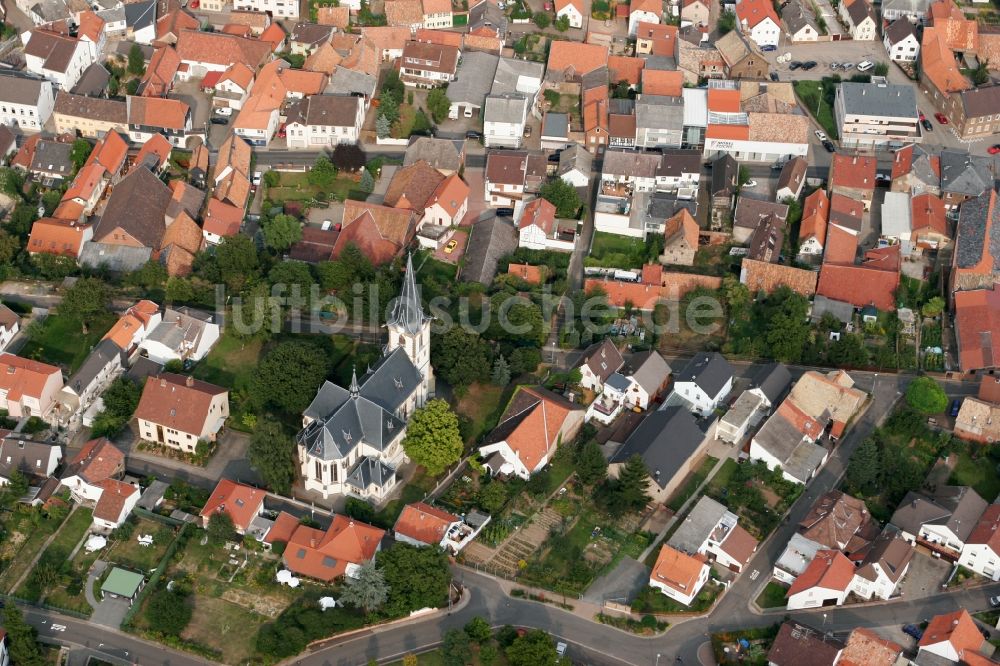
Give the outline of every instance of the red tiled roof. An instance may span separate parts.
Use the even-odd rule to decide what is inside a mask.
[[[589,293],[598,288],[605,293],[610,306],[623,307],[629,303],[641,310],[649,310],[662,300],[678,300],[688,292],[696,288],[718,289],[721,285],[721,278],[690,273],[663,272],[661,285],[653,285],[589,278],[585,280],[585,292]]]
[[[385,531],[337,514],[327,532],[300,525],[293,534],[283,554],[283,560],[286,567],[295,573],[326,582],[331,581],[344,575],[349,564],[359,565],[372,559],[377,551]]]
[[[642,69],[642,90],[643,94],[668,96],[679,97],[683,94],[683,73],[679,71],[664,70]]]
[[[287,544],[300,524],[299,520],[292,515],[284,511],[281,511],[268,532],[264,539],[265,543],[272,544],[279,542]]]
[[[1000,405],[1000,376],[990,375],[981,375],[978,397],[982,401],[998,405]]]
[[[6,391],[8,401],[17,402],[24,396],[40,398],[50,376],[57,374],[61,376],[61,370],[57,367],[33,360],[19,357],[6,352],[0,354],[0,390]]]
[[[650,54],[676,58],[678,27],[673,25],[657,24],[646,22],[639,22],[637,26],[636,35],[637,40],[645,40],[651,43]]]
[[[27,248],[30,253],[44,253],[68,256],[78,257],[83,245],[85,235],[84,232],[90,227],[69,221],[52,218],[42,218],[33,222]]]
[[[93,517],[112,523],[118,523],[122,516],[122,512],[127,500],[140,492],[137,487],[125,482],[113,479],[106,479],[94,485],[101,487],[102,491],[94,510]]]
[[[1000,353],[1000,289],[988,289],[958,291],[954,294],[956,335],[958,339],[960,368],[964,371],[997,367]]]
[[[820,550],[806,569],[795,580],[785,596],[790,597],[801,592],[814,588],[821,588],[842,591],[846,591],[854,577],[855,568],[852,562],[840,552],[835,550]]]
[[[707,95],[707,107],[711,112],[728,113],[739,113],[741,110],[741,93],[739,89],[734,90],[719,88],[709,88]]]
[[[205,424],[210,417],[209,408],[214,397],[220,394],[227,393],[227,389],[202,381],[176,374],[164,372],[147,380],[138,406],[135,412],[135,417],[156,424],[175,429],[183,433],[200,435]]]
[[[449,527],[454,523],[460,521],[460,517],[422,502],[417,502],[406,505],[400,514],[393,528],[395,533],[428,545],[437,545],[442,541]]]
[[[946,38],[935,27],[924,27],[921,43],[920,54],[920,73],[922,77],[927,79],[942,93],[956,92],[970,89],[972,87],[969,81],[960,71],[955,57],[946,42]]]
[[[914,235],[918,236],[922,233],[934,233],[947,236],[947,224],[946,213],[943,201],[933,194],[926,193],[912,197],[911,202],[911,229]]]
[[[538,198],[525,205],[522,216],[519,222],[519,229],[524,229],[530,226],[538,226],[543,232],[547,236],[551,234],[555,226],[555,220],[556,210],[554,205],[545,199]]]
[[[105,437],[89,440],[69,463],[69,471],[73,474],[77,475],[90,484],[94,484],[112,477],[123,469],[125,460],[124,454]]]
[[[650,579],[663,584],[685,595],[692,595],[703,569],[706,565],[703,555],[690,556],[665,544],[661,548],[660,552],[650,574]]]
[[[622,56],[609,56],[608,61],[609,77],[612,84],[623,80],[627,81],[630,85],[638,86],[644,70],[645,61],[643,58]],[[647,94],[652,94],[645,90],[643,91]],[[658,4],[661,0],[655,0]]]
[[[206,520],[214,513],[223,511],[230,517],[234,525],[239,531],[244,532],[249,528],[251,522],[261,511],[266,492],[260,489],[224,478],[219,481],[199,515]]]
[[[966,651],[971,652],[979,651],[985,641],[977,626],[967,610],[963,609],[951,613],[939,615],[932,618],[918,644],[921,648],[949,641],[957,653],[961,654]]]
[[[829,199],[824,190],[818,189],[805,199],[800,226],[799,240],[804,241],[814,236],[822,247],[826,241],[829,207]]]
[[[775,25],[780,27],[781,23],[770,0],[741,0],[736,6],[736,14],[740,23],[744,23],[751,29],[769,17]]]
[[[857,253],[858,237],[836,225],[830,223],[828,227],[824,257],[824,263],[853,264]]]
[[[562,73],[568,71],[577,76],[583,75],[608,64],[609,52],[606,46],[567,41],[553,41],[550,46],[547,70]]]
[[[863,307],[873,303],[877,309],[889,311],[895,308],[895,292],[899,284],[899,246],[884,249],[889,252],[873,251],[866,254],[866,261],[860,265],[824,263],[821,269],[817,293],[832,299],[851,303],[857,307]],[[895,253],[895,263],[891,257]]]
[[[856,156],[840,154],[835,154],[830,168],[829,181],[829,188],[833,191],[838,188],[846,188],[854,190],[873,192],[875,187],[877,161],[872,157]]]
[[[223,237],[234,236],[239,233],[243,218],[243,210],[214,198],[209,198],[205,216],[203,220],[203,231]]]
[[[796,292],[809,297],[815,294],[818,272],[775,263],[744,258],[741,267],[741,280],[751,292],[756,293],[760,291],[770,293],[780,286],[786,286]]]
[[[902,647],[894,642],[882,638],[869,629],[861,626],[852,631],[838,662],[838,666],[893,666],[902,651]]]

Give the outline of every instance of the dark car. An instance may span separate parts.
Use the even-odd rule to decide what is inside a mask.
[[[918,625],[912,624],[907,624],[902,627],[903,632],[919,640],[923,637],[923,631]]]
[[[499,217],[512,217],[514,214],[514,209],[509,207],[502,207],[496,209],[496,215]]]
[[[229,118],[225,117],[213,115],[210,119],[210,123],[218,125],[227,125],[229,122]]]
[[[961,403],[962,403],[961,399],[954,399],[951,404],[949,413],[952,418],[957,417],[959,413],[961,407]]]
[[[929,132],[933,130],[933,126],[929,120],[925,118],[922,118],[920,122],[924,129]]]
[[[835,152],[835,145],[830,140],[826,140],[822,144],[827,151],[831,153]]]
[[[483,135],[479,132],[470,130],[466,132],[466,139],[475,140],[481,140]]]
[[[777,46],[772,44],[773,45],[766,45],[761,47],[761,51],[766,52],[772,52],[777,50]]]
[[[802,69],[807,71],[811,70],[817,66],[819,64],[815,61],[808,61],[802,64]]]
[[[1000,607],[1000,596],[993,596],[988,599],[990,606],[994,608]]]
[[[776,82],[779,80],[779,76],[777,72],[771,72],[769,75],[770,80]]]
[[[798,69],[802,67],[803,63],[799,61],[792,61],[789,65],[789,69],[793,71]]]

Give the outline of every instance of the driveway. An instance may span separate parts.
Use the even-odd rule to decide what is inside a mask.
[[[461,224],[463,226],[470,226],[475,222],[479,220],[482,212],[488,208],[485,198],[484,167],[472,167],[466,166],[464,173],[464,179],[470,188],[467,214]]]
[[[921,549],[917,549],[905,576],[900,586],[901,595],[907,599],[920,599],[941,593],[941,586],[949,576],[952,566],[949,562],[931,556]]]
[[[584,594],[584,600],[599,604],[605,601],[615,601],[619,603],[628,603],[648,584],[650,569],[642,563],[627,556],[611,571],[595,580]]]

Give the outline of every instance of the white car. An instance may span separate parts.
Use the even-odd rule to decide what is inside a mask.
[[[814,133],[817,138],[820,142],[828,141],[828,137],[823,131],[819,130],[815,130]]]
[[[234,110],[230,107],[218,107],[214,109],[214,113],[218,115],[225,116],[231,116]]]
[[[857,68],[859,72],[865,72],[875,67],[875,64],[871,61],[866,60],[858,64]]]
[[[754,180],[749,180],[742,186],[750,188],[755,187],[757,186],[757,182]]]
[[[556,647],[557,655],[560,658],[564,657],[568,648],[567,644],[564,642],[558,642]]]

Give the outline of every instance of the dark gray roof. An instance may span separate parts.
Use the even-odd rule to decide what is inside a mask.
[[[156,0],[147,0],[143,1],[125,4],[126,26],[134,31],[138,31],[154,24],[156,20]]]
[[[371,370],[361,378],[360,394],[378,404],[389,411],[395,412],[413,393],[422,382],[420,371],[415,367],[403,348],[398,347],[387,355],[382,357]]]
[[[104,339],[94,348],[74,375],[69,379],[66,386],[78,395],[87,388],[92,381],[117,357],[124,366],[125,354],[111,339]]]
[[[508,22],[504,12],[497,7],[496,3],[486,0],[482,0],[470,8],[469,13],[468,25],[470,32],[482,27],[490,27],[498,30],[501,38],[504,38],[507,32]]]
[[[781,17],[789,28],[789,32],[794,35],[806,26],[811,26],[817,33],[819,32],[816,25],[811,11],[807,12],[799,0],[792,0],[781,10]]]
[[[932,496],[914,492],[908,492],[890,520],[891,524],[910,534],[918,534],[922,526],[927,524],[942,525],[948,528],[963,542],[972,531],[988,505],[972,488],[964,486],[940,486]]]
[[[466,104],[481,107],[485,104],[485,98],[490,93],[500,58],[494,54],[475,51],[471,51],[463,54],[455,76],[455,80],[449,83],[447,89],[448,99],[454,104]]]
[[[608,86],[610,74],[606,65],[605,65],[588,72],[581,76],[581,90],[589,90]]]
[[[172,193],[169,187],[147,168],[136,168],[117,184],[113,191],[94,231],[94,239],[100,239],[117,228],[121,228],[145,246],[158,251],[166,228],[165,216],[172,199]]]
[[[382,487],[395,475],[395,470],[376,458],[364,456],[347,475],[346,482],[353,487],[364,491],[373,484]]]
[[[827,454],[825,448],[807,440],[796,426],[785,418],[780,411],[772,414],[753,438],[753,442],[779,461],[780,466],[785,472],[804,483],[811,478]]]
[[[679,374],[675,378],[675,382],[693,382],[703,390],[708,396],[715,396],[733,376],[733,369],[727,360],[717,352],[700,352],[693,357]]]
[[[668,545],[675,549],[690,555],[695,555],[711,534],[716,526],[728,510],[726,506],[703,494],[668,541]]]
[[[888,116],[893,118],[914,119],[918,117],[915,88],[910,85],[842,82],[839,89],[845,112],[849,114]],[[851,7],[864,4],[864,0],[855,0]]]
[[[847,11],[853,25],[857,26],[864,22],[865,18],[871,18],[877,25],[877,20],[873,9],[866,0],[856,0],[847,6]]]
[[[570,147],[560,151],[557,171],[557,175],[561,176],[575,169],[585,174],[589,177],[593,168],[593,155],[581,145],[577,143],[573,143]]]
[[[684,110],[683,99],[669,96],[643,95],[636,103],[636,122],[637,128],[649,128],[682,130],[684,123]]]
[[[996,174],[996,170],[993,159],[989,157],[972,156],[967,151],[943,150],[940,155],[941,173],[941,191],[961,194],[972,197],[978,196],[992,188]]]
[[[407,166],[421,160],[427,161],[433,168],[458,172],[462,165],[463,142],[429,137],[413,137],[406,149],[403,164]]]
[[[698,150],[676,149],[664,149],[656,171],[656,177],[679,177],[685,174],[700,174],[702,166],[702,152]]]
[[[142,53],[145,61],[148,62],[152,57],[154,50],[152,46],[140,44],[130,41],[123,40],[115,43],[115,54],[126,57],[128,56],[133,45],[137,45]]]
[[[294,25],[289,35],[290,41],[301,43],[307,48],[313,48],[330,41],[331,37],[337,29],[337,27],[306,22],[299,22]]]
[[[144,266],[149,260],[152,254],[152,247],[133,247],[124,245],[100,243],[89,241],[83,244],[79,259],[79,263],[90,268],[102,268],[114,272],[132,272]]]
[[[48,140],[41,140],[37,144],[30,168],[32,172],[39,172],[56,174],[60,177],[67,177],[72,173],[73,163],[71,159],[72,144]]]
[[[140,355],[136,359],[132,366],[127,371],[126,376],[134,381],[139,382],[151,376],[158,375],[163,369],[163,364],[159,363],[148,358]]]
[[[41,86],[52,87],[49,82],[39,78],[34,78],[11,72],[2,72],[0,76],[0,101],[10,103],[36,106],[41,95]]]
[[[610,149],[605,152],[601,173],[617,177],[642,178],[654,178],[662,160],[662,155],[657,152],[648,152]]]
[[[408,334],[413,335],[417,334],[428,319],[423,310],[412,261],[411,253],[407,258],[406,268],[401,293],[395,302],[391,313],[387,320],[387,326],[398,326],[404,329]]]
[[[788,207],[786,204],[768,201],[741,194],[738,199],[734,215],[733,227],[740,227],[753,230],[757,229],[761,221],[771,215],[772,215],[783,223],[787,220]]]
[[[885,35],[891,45],[897,44],[911,35],[916,36],[916,29],[914,24],[907,18],[903,17],[897,19],[890,24],[885,31]]]
[[[791,385],[792,379],[788,368],[782,363],[774,362],[759,367],[752,378],[751,388],[759,389],[772,405],[776,405],[778,401]]]
[[[801,188],[806,176],[808,167],[808,161],[801,157],[794,157],[785,163],[780,173],[776,186],[776,191],[786,188],[797,192],[801,191]]]
[[[110,73],[101,63],[93,63],[86,68],[78,81],[71,91],[73,94],[91,97],[97,97],[103,94],[110,78]]]
[[[991,190],[983,195],[967,200],[961,205],[956,229],[955,250],[955,264],[960,268],[970,268],[981,262],[988,243],[988,249],[994,260],[994,270],[1000,270],[1000,207],[995,204],[995,194]],[[987,229],[992,233],[987,240]]]
[[[405,423],[380,406],[368,399],[341,389],[345,396],[344,401],[326,418],[313,421],[298,434],[297,441],[308,449],[310,454],[325,460],[338,460],[346,457],[363,442],[379,451],[384,450],[398,437],[405,427]]]
[[[466,282],[477,282],[489,286],[496,274],[499,259],[514,252],[518,246],[518,233],[510,219],[493,216],[473,224],[465,253],[465,262],[462,270],[461,279]]]
[[[164,481],[158,480],[154,480],[142,493],[136,505],[148,511],[153,511],[164,497],[166,491],[170,485]]]
[[[699,447],[706,436],[692,415],[685,408],[675,406],[653,412],[645,418],[611,459],[611,463],[624,463],[634,455],[639,454],[643,458],[652,479],[662,488],[666,487]]]
[[[735,194],[737,183],[739,167],[738,163],[731,155],[727,153],[716,159],[712,164],[711,173],[712,171],[711,192],[712,196],[731,195]]]
[[[373,97],[377,88],[377,81],[375,77],[367,73],[357,71],[339,66],[330,78],[327,88],[328,93],[355,95],[362,95],[369,98]]]
[[[9,478],[14,471],[19,471],[29,477],[41,477],[46,475],[46,467],[53,448],[59,449],[59,446],[33,440],[29,437],[12,433],[0,441],[0,477]],[[36,466],[38,461],[42,462],[42,467]]]
[[[543,121],[542,136],[549,137],[567,138],[568,134],[568,115],[563,113],[553,113],[551,112],[546,114]]]
[[[621,392],[625,392],[631,384],[628,378],[618,372],[614,372],[606,379],[605,384]]]
[[[657,350],[634,353],[628,362],[630,377],[652,397],[664,385],[671,372],[671,368]]]

